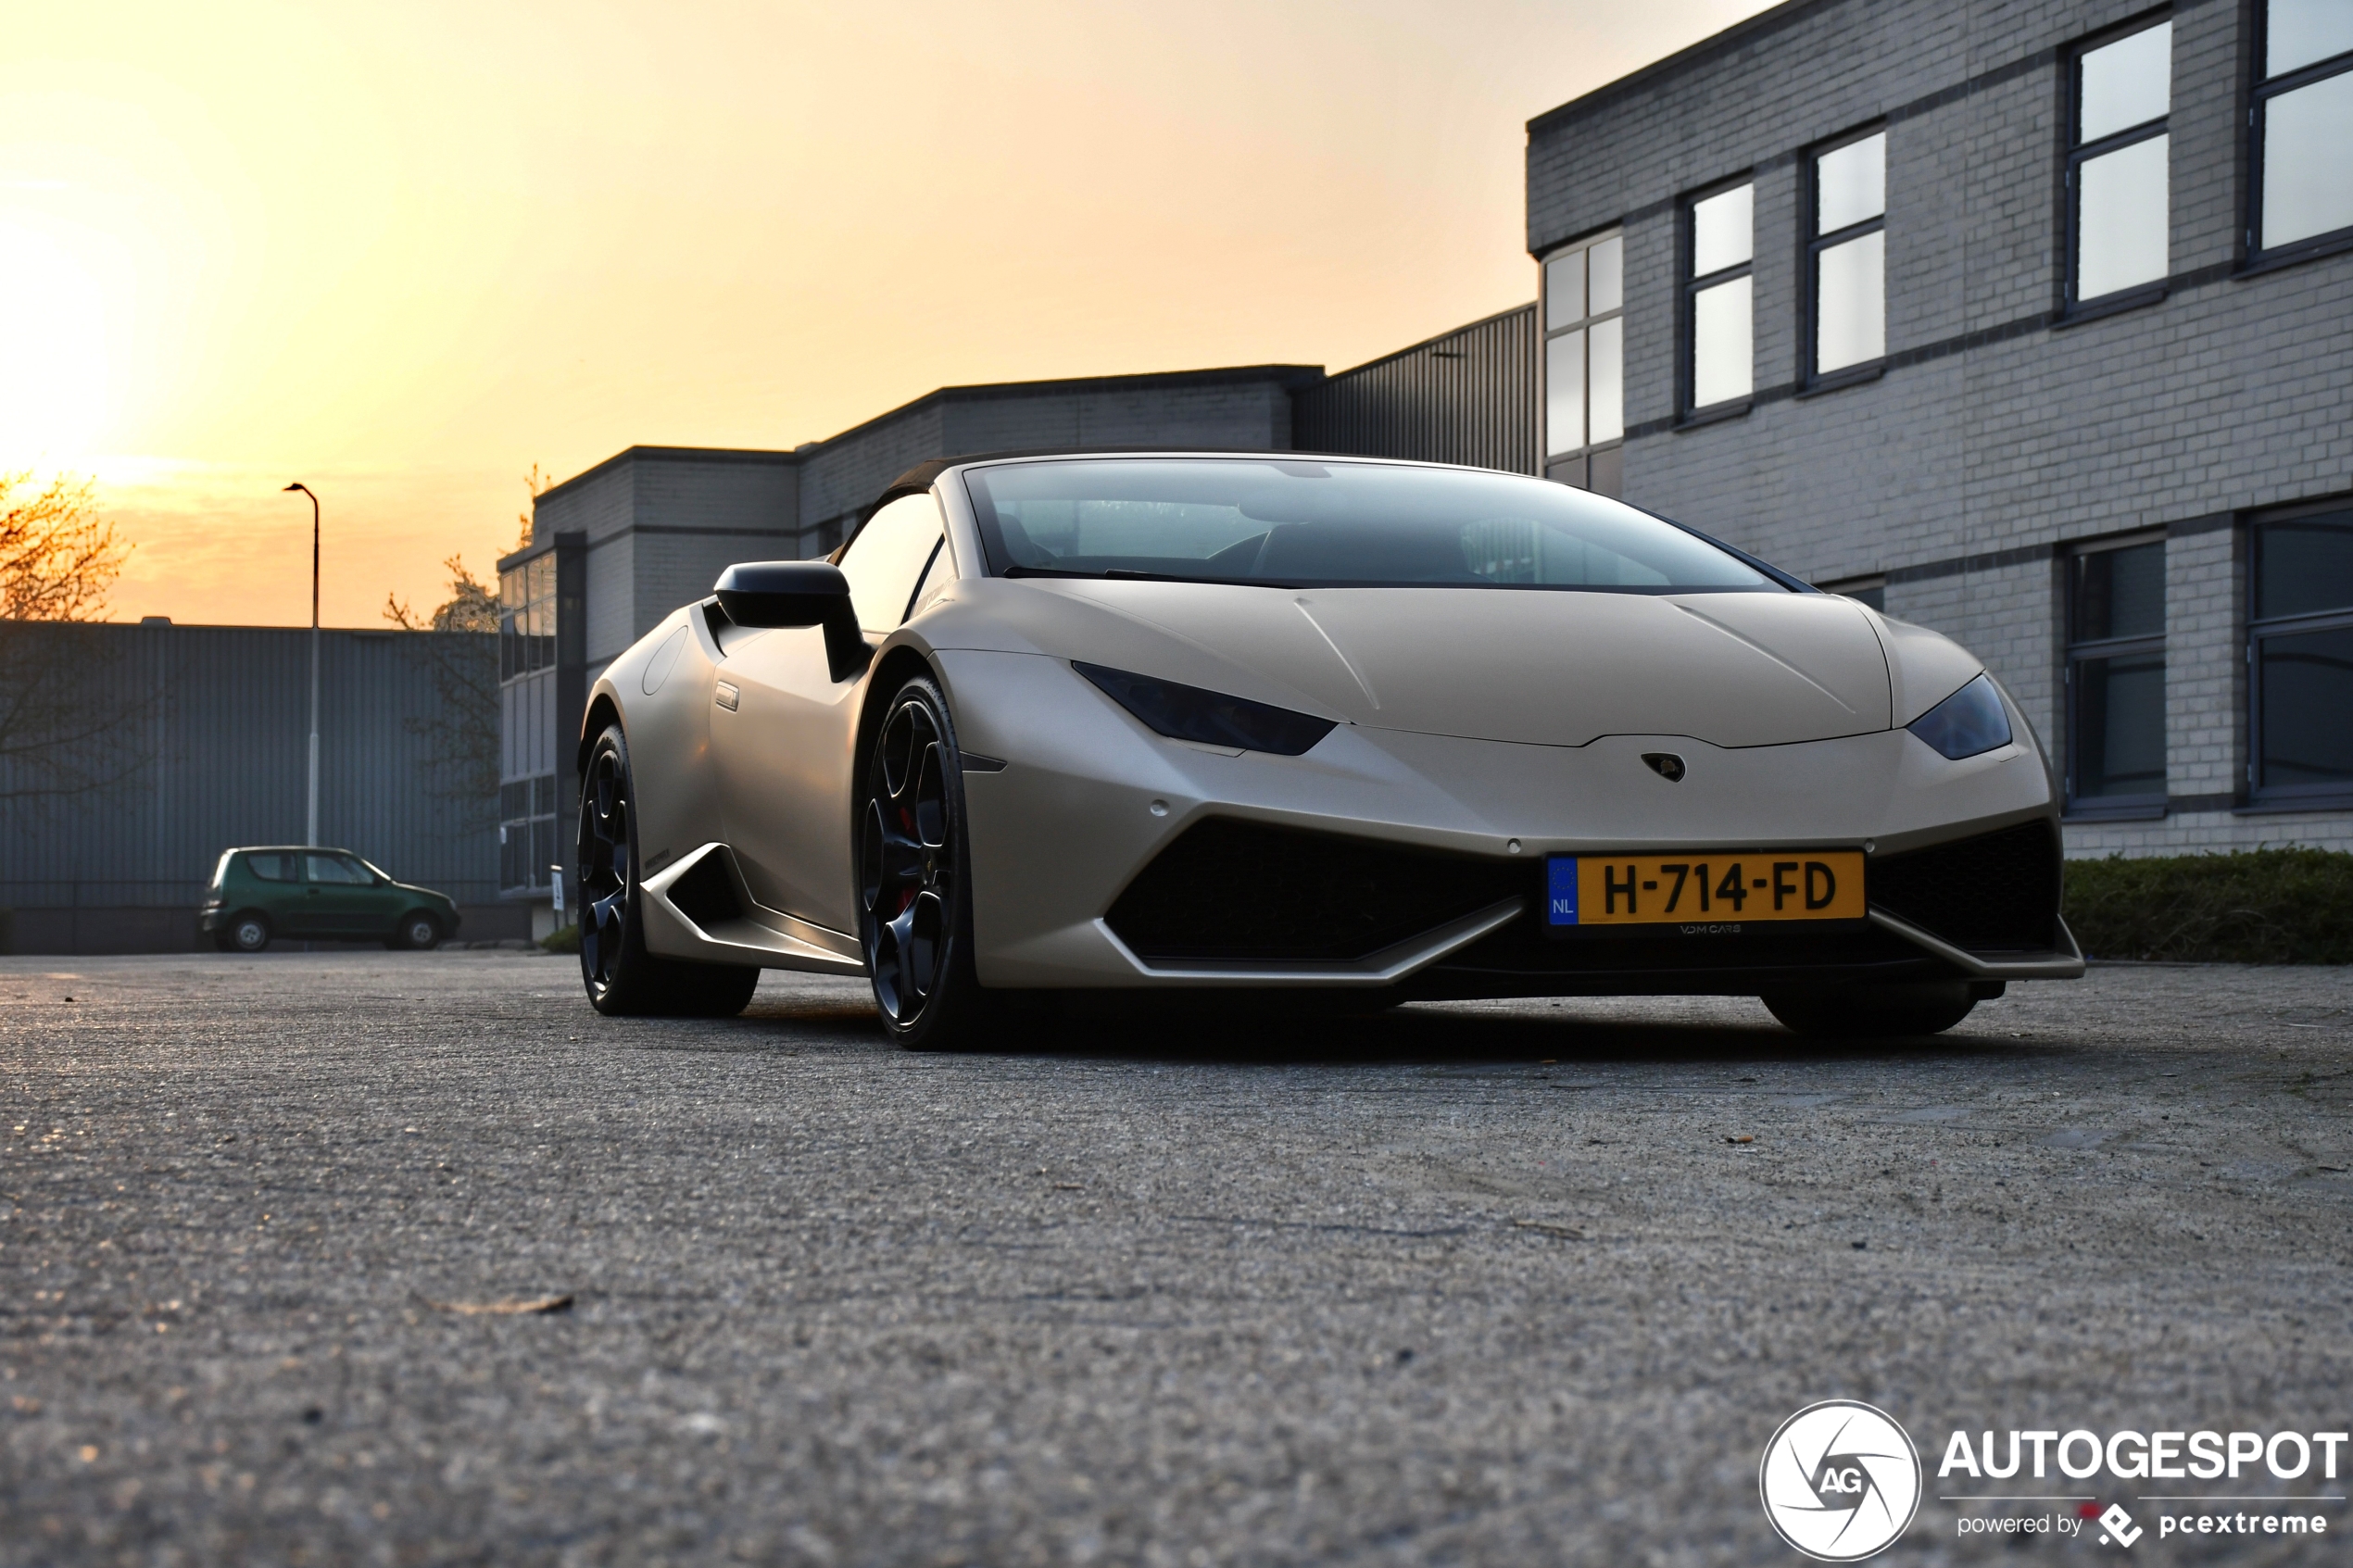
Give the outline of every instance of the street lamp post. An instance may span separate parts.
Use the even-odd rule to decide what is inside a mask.
[[[301,492],[309,498],[313,508],[313,535],[310,635],[309,723],[308,729],[306,846],[316,847],[319,844],[320,709],[320,510],[318,498],[302,482],[296,482],[284,487],[286,492]]]

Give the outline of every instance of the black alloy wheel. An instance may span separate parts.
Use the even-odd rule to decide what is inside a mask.
[[[635,832],[635,788],[624,732],[614,723],[598,738],[583,782],[574,867],[582,903],[580,958],[584,984],[593,1006],[605,1015],[648,1014],[724,1017],[739,1013],[751,998],[761,973],[758,968],[660,958],[645,948]]]
[[[902,1045],[924,1049],[958,1048],[975,1043],[985,1026],[988,999],[973,976],[961,759],[944,699],[932,681],[917,676],[891,697],[864,772],[858,849],[861,937],[886,1031]]]
[[[632,901],[635,865],[631,829],[630,793],[625,742],[617,725],[599,736],[582,788],[576,868],[582,905],[580,959],[585,985],[593,1005],[602,1011],[627,1010],[610,1006],[634,930]]]

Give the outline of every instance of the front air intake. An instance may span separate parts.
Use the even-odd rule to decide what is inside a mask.
[[[1213,817],[1196,824],[1165,847],[1130,884],[1108,911],[1107,922],[1129,949],[1146,960],[1275,964],[1332,964],[1351,962],[1504,899],[1533,895],[1537,880],[1529,864],[1448,854]]]
[[[2061,888],[2061,854],[2057,833],[2047,822],[2037,822],[1874,860],[1869,868],[1869,903],[1970,952],[2021,951],[2043,952],[2054,949]]]

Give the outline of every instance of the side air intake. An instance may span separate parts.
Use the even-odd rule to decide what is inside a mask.
[[[2045,952],[2054,948],[2061,890],[2061,850],[2056,831],[2047,822],[2033,822],[1993,833],[1874,860],[1869,868],[1869,901],[1904,920],[1970,952]]]

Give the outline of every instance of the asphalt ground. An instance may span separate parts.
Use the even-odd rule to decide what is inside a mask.
[[[1961,1537],[1959,1520],[2021,1505],[1947,1502],[1935,1466],[1953,1428],[2345,1430],[2352,1414],[2353,971],[2103,966],[2082,983],[2021,986],[1934,1042],[1811,1045],[1741,999],[1417,1006],[1367,1021],[1088,1015],[970,1057],[902,1054],[880,1038],[861,985],[771,975],[741,1020],[605,1021],[585,1007],[570,960],[480,952],[0,960],[0,1563],[1797,1563],[1759,1507],[1758,1456],[1785,1416],[1832,1396],[1872,1401],[1906,1424],[1928,1466],[1927,1501],[1884,1563],[2124,1556],[2089,1537]],[[2172,1562],[2345,1562],[2353,1515],[2327,1502],[2328,1538],[2158,1538],[2144,1483],[2051,1480],[1984,1488],[2121,1499],[2149,1530],[2130,1555]],[[2259,1474],[2236,1492],[2299,1496],[2349,1487]],[[567,1297],[548,1312],[462,1311]]]

